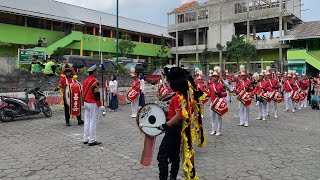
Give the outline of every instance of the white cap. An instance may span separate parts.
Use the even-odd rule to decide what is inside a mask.
[[[95,65],[91,66],[90,68],[88,68],[87,72],[92,72],[96,70],[97,69],[97,65]]]

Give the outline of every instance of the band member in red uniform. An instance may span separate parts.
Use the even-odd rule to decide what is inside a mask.
[[[100,145],[101,143],[96,140],[96,127],[98,123],[99,113],[100,115],[99,111],[105,113],[106,111],[105,107],[102,104],[100,97],[100,92],[98,80],[96,79],[98,75],[97,69],[97,65],[95,65],[91,67],[86,71],[89,73],[89,77],[83,81],[83,95],[85,112],[84,123],[85,121],[84,128],[84,135],[83,140],[84,144],[88,144],[90,146]]]
[[[289,73],[288,72],[286,80],[285,78],[284,81],[284,85],[285,97],[283,97],[287,100],[285,101],[286,103],[286,107],[285,111],[289,111],[291,109],[294,114],[295,111],[293,106],[293,102],[291,98],[291,95],[294,89],[293,90],[294,84],[294,80],[292,79],[292,75],[293,74]]]
[[[59,87],[61,88],[62,92],[64,108],[65,114],[66,126],[70,126],[70,108],[66,102],[65,91],[67,85],[71,83],[75,83],[77,81],[72,77],[75,75],[72,67],[69,67],[68,63],[62,71],[63,75],[62,73],[59,83]],[[77,116],[78,124],[78,125],[82,125],[84,123],[81,119],[81,114]]]
[[[258,97],[258,101],[259,117],[258,116],[257,120],[261,120],[266,121],[267,113],[267,104],[266,100],[260,97]],[[253,92],[252,93],[253,95],[257,94],[258,95],[267,91],[267,84],[264,80],[264,74],[261,72],[259,75],[259,81],[256,86]]]
[[[279,90],[281,87],[277,80],[278,79],[276,79],[272,77],[270,72],[267,72],[266,74],[266,78],[265,80],[267,84],[267,89],[269,97],[270,97],[273,92],[275,91],[279,91]],[[268,102],[267,105],[267,115],[269,118],[270,114],[270,110],[271,106],[273,107],[274,115],[275,118],[278,118],[277,114],[278,108],[278,103],[272,100],[273,101]]]
[[[301,89],[301,85],[302,86],[299,80],[299,74],[297,73],[296,72],[293,76],[294,82],[293,87],[294,91],[296,91],[300,93]],[[301,107],[301,103],[300,102],[296,103],[298,102],[294,102],[294,107],[295,109],[299,109],[300,111]]]
[[[242,70],[242,72],[240,74],[240,78],[238,86],[236,92],[238,95],[241,91],[250,92],[250,88],[251,82],[248,78],[248,72],[246,70]],[[240,103],[239,111],[240,121],[239,126],[241,126],[248,127],[249,121],[249,106],[246,106],[242,103]]]
[[[222,74],[222,78],[221,82],[225,85],[227,92],[227,96],[225,98],[228,104],[231,102],[231,93],[233,90],[233,86],[232,86],[230,81],[229,80],[229,75],[227,70]]]
[[[178,94],[182,94],[186,99],[188,95],[187,92],[189,88],[187,79],[185,76],[183,69],[175,67],[171,68],[169,72],[166,72],[170,86],[176,94],[171,99],[169,104],[168,121],[164,124],[157,128],[165,131],[165,135],[160,145],[158,154],[157,159],[159,163],[158,165],[160,173],[159,174],[159,180],[167,180],[169,175],[168,171],[169,169],[169,163],[171,163],[170,179],[175,180],[177,177],[179,170],[180,158],[179,153],[180,155],[181,136],[182,126],[182,108],[179,101]]]
[[[212,132],[209,134],[219,136],[221,135],[222,119],[222,117],[214,111],[211,108],[213,100],[214,100],[217,98],[223,98],[227,96],[226,90],[224,84],[223,85],[219,79],[220,77],[220,72],[219,72],[215,70],[212,75],[213,77],[213,83],[208,86],[208,96],[211,97],[210,111],[210,115],[212,126]]]
[[[132,88],[136,90],[138,92],[140,92],[140,85],[139,80],[137,76],[137,73],[133,72],[131,74],[131,78],[133,79],[132,86]],[[131,109],[132,113],[131,116],[132,118],[136,118],[136,115],[138,110],[139,100],[139,96],[138,98],[131,102]]]
[[[302,80],[300,81],[301,85],[301,91],[306,92],[304,93],[308,94],[308,90],[310,87],[310,82],[307,76],[305,75],[307,74],[303,74],[302,76]],[[307,104],[308,99],[307,101],[307,95],[306,98],[301,101],[301,107],[302,107],[306,108],[308,103]]]

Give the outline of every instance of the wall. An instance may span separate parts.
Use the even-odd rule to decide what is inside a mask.
[[[63,32],[47,30],[43,29],[33,28],[21,26],[12,25],[0,23],[0,38],[2,42],[5,42],[15,44],[37,44],[39,37],[45,37],[48,43],[57,40],[57,38],[61,37],[65,34]]]
[[[12,74],[11,73],[16,69],[17,59],[15,58],[3,57],[2,59],[0,56],[0,75]]]
[[[133,55],[150,56],[156,57],[159,52],[161,45],[160,45],[145,43],[133,42],[137,45],[134,49]],[[98,51],[99,49],[99,38],[98,36],[88,35],[84,35],[83,38],[83,49],[87,51]],[[116,51],[116,39],[112,38],[106,38],[104,37],[100,39],[101,47],[101,51],[104,52],[115,53]],[[75,42],[65,47],[67,48],[74,49],[80,49],[80,42]],[[171,56],[168,51],[167,55]]]

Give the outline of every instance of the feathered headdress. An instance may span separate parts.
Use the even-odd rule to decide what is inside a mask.
[[[256,73],[254,73],[252,77],[257,81],[258,79],[259,81],[259,75],[256,71]]]
[[[131,77],[137,77],[137,73],[135,72],[135,68],[131,68],[130,70],[131,74],[130,73]]]
[[[219,66],[215,66],[214,69],[213,76],[220,76],[221,70],[221,68]]]
[[[239,70],[241,71],[245,71],[246,69],[245,70],[245,65],[240,65]]]

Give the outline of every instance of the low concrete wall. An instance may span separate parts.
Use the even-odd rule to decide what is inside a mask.
[[[58,110],[62,107],[60,103],[62,96],[60,92],[56,92],[52,91],[58,86],[58,84],[60,77],[49,77],[41,73],[32,74],[26,71],[15,70],[12,73],[4,75],[0,75],[0,96],[5,96],[18,97],[25,98],[24,88],[29,90],[42,85],[41,91],[44,91],[47,97],[47,101],[54,110]],[[122,105],[128,104],[129,102],[126,98],[127,91],[132,83],[130,76],[124,76],[118,75],[117,78],[119,89],[118,88],[119,93],[118,94],[119,104]],[[88,76],[80,73],[78,75],[78,81],[81,82]],[[30,94],[30,105],[32,108],[34,101],[35,103],[34,97]],[[97,79],[101,82],[101,76]],[[110,76],[106,76],[107,80],[108,80]],[[147,96],[146,99],[150,99]]]
[[[4,75],[13,73],[15,71],[16,65],[16,59],[18,58],[14,57],[0,57],[0,75]]]

